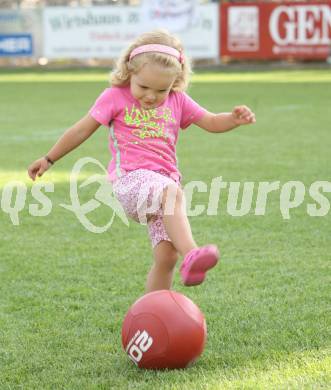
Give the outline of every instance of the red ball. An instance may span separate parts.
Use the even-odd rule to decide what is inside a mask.
[[[206,322],[203,314],[195,303],[185,296],[177,292],[166,290],[161,290],[146,294],[136,301],[131,307],[125,316],[122,328],[122,345],[129,357],[139,368],[154,369],[167,369],[184,368],[193,363],[201,354],[205,345],[207,334]]]

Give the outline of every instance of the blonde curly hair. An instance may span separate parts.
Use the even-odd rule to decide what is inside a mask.
[[[184,91],[188,88],[190,74],[192,73],[190,61],[184,53],[182,44],[178,38],[172,35],[168,31],[161,29],[144,33],[141,35],[127,47],[117,61],[115,67],[111,73],[111,84],[114,86],[124,86],[129,84],[131,75],[137,73],[147,63],[157,64],[163,67],[166,71],[173,72],[177,75],[172,88],[173,91]],[[177,58],[168,54],[156,52],[149,52],[140,54],[134,57],[130,61],[129,57],[133,49],[146,44],[160,44],[169,46],[176,49],[181,52],[184,60],[183,64],[180,63]]]

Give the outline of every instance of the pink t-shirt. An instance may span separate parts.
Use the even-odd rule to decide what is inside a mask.
[[[99,96],[89,112],[96,121],[110,128],[109,147],[112,155],[112,159],[108,167],[110,180],[113,181],[127,172],[138,169],[145,169],[164,172],[178,182],[181,177],[177,164],[176,151],[176,144],[178,137],[179,128],[184,129],[202,117],[206,111],[185,93],[181,92],[170,92],[166,100],[157,108],[145,110],[141,108],[140,103],[131,95],[130,86],[124,87],[114,87],[108,88]]]

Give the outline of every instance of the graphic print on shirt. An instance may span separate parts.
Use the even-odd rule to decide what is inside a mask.
[[[168,107],[151,109],[147,110],[138,108],[133,105],[130,111],[126,105],[125,109],[124,122],[130,126],[134,126],[137,128],[132,130],[132,134],[137,137],[141,139],[150,138],[164,138],[166,141],[170,133],[166,127],[171,123],[176,123],[176,121],[172,114],[172,110]]]

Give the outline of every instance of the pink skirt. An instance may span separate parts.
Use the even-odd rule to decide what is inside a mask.
[[[127,216],[139,223],[143,224],[147,224],[149,234],[153,249],[161,240],[171,241],[166,232],[163,221],[162,200],[164,189],[171,184],[179,184],[171,178],[162,173],[144,169],[139,169],[130,172],[119,178],[113,184],[113,192],[121,204]]]

